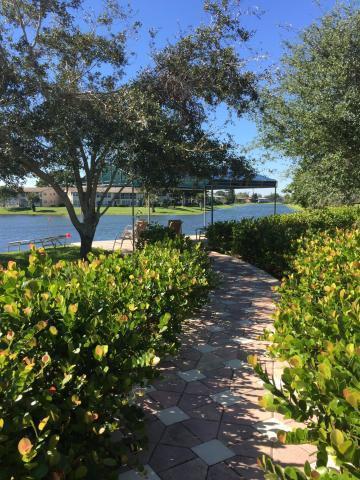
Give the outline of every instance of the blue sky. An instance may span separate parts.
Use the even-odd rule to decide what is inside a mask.
[[[320,5],[316,0],[246,0],[241,3],[244,10],[252,9],[262,13],[260,19],[253,15],[243,15],[244,25],[255,32],[251,41],[248,45],[253,51],[266,55],[266,59],[250,61],[249,67],[257,69],[278,63],[283,51],[283,41],[288,40],[295,40],[301,30],[320,17],[335,5],[336,0],[322,0]],[[139,18],[143,25],[138,38],[130,43],[136,54],[131,60],[128,70],[129,74],[134,74],[138,68],[150,62],[147,33],[150,27],[158,29],[157,44],[161,46],[165,44],[167,40],[173,41],[181,28],[198,25],[205,17],[202,9],[202,0],[131,0],[130,4],[134,10],[136,18]],[[257,159],[259,171],[279,180],[280,190],[289,182],[289,176],[287,172],[290,162],[283,159],[269,162],[263,160],[262,152],[256,150],[251,154]],[[237,143],[245,146],[253,142],[257,136],[257,131],[255,123],[249,119],[240,119],[226,129],[234,136]],[[246,49],[243,55],[250,58],[255,54],[251,51]],[[221,125],[224,115],[220,108],[218,120]]]
[[[251,59],[259,53],[266,57],[259,60],[249,60],[249,68],[257,70],[278,64],[283,51],[283,41],[288,40],[295,40],[300,31],[332,8],[337,0],[242,0],[242,10],[253,10],[262,13],[259,19],[256,15],[244,14],[243,19],[244,26],[254,31],[254,36],[245,49],[241,51],[244,57]],[[159,47],[165,45],[167,41],[174,42],[180,30],[197,25],[206,18],[202,8],[203,0],[128,0],[134,12],[134,19],[141,20],[142,26],[137,37],[131,39],[129,47],[136,54],[130,58],[130,63],[126,70],[126,76],[134,76],[139,69],[151,63],[149,44],[149,29],[154,28],[158,31],[156,43]],[[269,161],[264,160],[263,152],[256,150],[250,154],[256,159],[258,171],[277,179],[281,190],[290,182],[288,171],[290,163],[289,159],[280,159]],[[257,131],[255,123],[251,119],[242,118],[227,126],[225,131],[231,133],[237,143],[245,147],[251,144],[257,137]],[[98,10],[101,4],[101,0],[85,0],[87,7],[91,10]],[[225,116],[224,109],[219,108],[216,123],[221,129]]]

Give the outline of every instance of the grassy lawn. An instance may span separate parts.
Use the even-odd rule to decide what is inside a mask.
[[[71,261],[80,259],[80,247],[65,246],[67,247],[47,248],[46,251],[49,257],[55,262],[59,260],[69,260]],[[24,267],[28,265],[29,250],[24,251],[0,253],[0,264],[4,265],[10,260],[16,261],[18,265],[20,265]],[[99,253],[102,251],[99,249],[93,249],[93,253]]]
[[[0,215],[25,215],[42,216],[46,215],[67,216],[67,211],[65,207],[37,207],[36,212],[33,212],[31,208],[8,208],[0,207]],[[155,212],[151,212],[151,215],[193,215],[200,214],[204,211],[199,207],[185,207],[179,206],[175,208],[156,207]],[[106,215],[131,215],[132,211],[132,207],[126,207],[123,206],[119,207],[110,207],[106,213]],[[148,211],[147,207],[135,207],[135,213],[138,215],[147,215]],[[213,207],[216,209],[230,208],[234,205],[222,205]],[[80,208],[76,208],[76,213],[80,215]]]

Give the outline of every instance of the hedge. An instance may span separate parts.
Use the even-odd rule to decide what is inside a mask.
[[[147,246],[133,255],[123,257],[119,254],[94,256],[87,262],[58,262],[53,265],[43,250],[33,251],[30,256],[28,269],[21,269],[11,260],[6,267],[0,269],[0,479],[85,479],[115,478],[119,466],[127,464],[129,452],[138,449],[143,439],[142,412],[134,404],[135,387],[156,376],[156,365],[164,354],[175,351],[182,320],[206,300],[211,275],[207,255],[199,246],[184,245],[179,238],[176,243],[172,242]]]
[[[229,252],[236,255],[240,255],[243,259],[255,265],[280,278],[290,269],[291,259],[296,252],[297,246],[296,240],[304,235],[319,231],[332,230],[339,228],[350,228],[354,225],[360,225],[360,207],[338,207],[319,210],[314,210],[285,215],[278,215],[258,218],[244,219],[240,221],[218,222],[207,228],[208,248],[225,253]]]
[[[331,234],[321,233],[300,244],[297,255],[292,264],[293,273],[283,281],[279,289],[280,298],[274,322],[275,333],[266,332],[265,338],[271,341],[270,354],[287,365],[283,372],[281,389],[265,372],[255,357],[248,358],[264,382],[268,391],[260,401],[261,405],[271,411],[275,411],[305,424],[306,428],[288,432],[278,432],[279,442],[292,444],[311,443],[317,445],[316,472],[306,463],[305,474],[290,466],[284,471],[267,459],[262,460],[269,479],[335,478],[340,479],[360,478],[360,451],[359,447],[360,425],[360,230],[350,231],[337,231]],[[327,468],[330,462],[338,467],[338,472]]]
[[[176,232],[168,227],[155,223],[154,224],[150,224],[143,230],[140,233],[136,243],[137,248],[144,248],[145,245],[154,243],[162,241],[172,240],[176,238]]]

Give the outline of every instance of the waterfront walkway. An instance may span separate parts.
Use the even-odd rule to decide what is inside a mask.
[[[274,296],[272,289],[278,282],[271,276],[240,260],[213,252],[214,268],[221,274],[221,283],[211,298],[211,302],[194,318],[188,320],[184,326],[182,337],[182,348],[177,356],[162,362],[161,369],[163,378],[156,381],[140,401],[146,413],[149,448],[137,458],[143,464],[150,480],[219,480],[260,479],[264,476],[257,466],[256,459],[259,455],[268,454],[276,461],[301,466],[307,460],[314,463],[313,446],[283,446],[277,440],[276,433],[278,429],[288,430],[295,426],[295,422],[285,420],[279,415],[264,411],[258,405],[258,398],[263,392],[262,383],[246,363],[247,355],[256,353],[279,382],[282,367],[266,357],[266,343],[257,339],[265,327],[271,328]],[[137,480],[144,477],[134,471],[121,471],[119,480]]]

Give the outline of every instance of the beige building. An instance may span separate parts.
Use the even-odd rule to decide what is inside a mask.
[[[19,192],[17,196],[8,199],[5,206],[8,207],[21,207],[23,208],[30,207],[35,199],[34,203],[36,206],[49,207],[61,206],[65,203],[52,187],[23,187],[23,191]],[[105,196],[102,202],[103,206],[113,205],[114,206],[132,206],[132,187],[123,187],[121,191],[119,187],[112,187],[106,192],[107,186],[101,186],[97,188],[96,201],[97,205],[101,200],[104,192]],[[134,188],[134,202],[135,206],[143,206],[146,200],[146,194],[139,189]],[[69,187],[67,194],[72,204],[76,207],[80,207],[78,192],[75,187]],[[167,194],[156,195],[156,203],[161,204],[171,200],[171,195]]]
[[[22,207],[24,208],[32,206],[33,199],[36,206],[49,207],[59,206],[63,204],[59,195],[55,192],[53,188],[49,187],[23,187],[22,191],[17,194],[17,196],[8,199],[6,203],[6,207]]]

